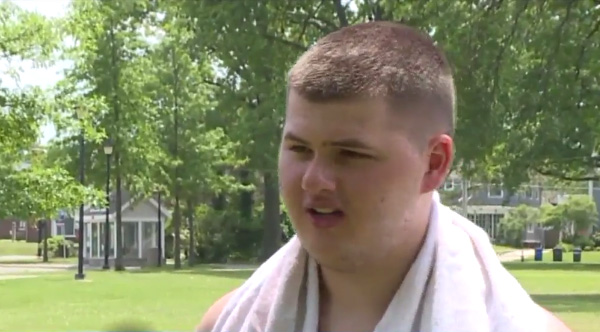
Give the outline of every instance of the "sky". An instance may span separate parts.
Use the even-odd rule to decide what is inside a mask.
[[[20,86],[38,86],[42,88],[47,88],[52,86],[62,77],[60,71],[64,68],[68,66],[68,62],[59,62],[52,66],[47,68],[33,68],[31,63],[21,61],[10,64],[22,69],[19,73],[19,81],[18,83],[13,79],[3,73],[8,64],[4,61],[0,61],[0,78],[2,85],[10,88],[14,88]],[[9,0],[25,10],[34,11],[39,13],[48,17],[60,17],[66,15],[70,0]],[[47,124],[42,127],[41,143],[45,144],[56,135],[55,127],[51,124]]]

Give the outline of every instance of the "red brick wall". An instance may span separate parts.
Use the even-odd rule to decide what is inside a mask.
[[[13,222],[17,223],[16,224],[16,240],[25,240],[28,242],[38,242],[38,230],[35,224],[29,223],[25,223],[25,229],[20,228],[20,222],[16,220],[0,220],[0,239],[12,239],[11,231],[13,230]],[[50,223],[47,223],[48,231],[50,231]]]

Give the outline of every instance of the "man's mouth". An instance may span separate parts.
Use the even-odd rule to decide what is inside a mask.
[[[342,211],[337,209],[329,208],[310,208],[309,211],[310,213],[323,214],[338,214],[342,213]]]
[[[344,218],[344,213],[342,210],[331,208],[308,208],[307,211],[310,214],[313,224],[314,225],[319,228],[330,228],[335,226],[342,222]]]

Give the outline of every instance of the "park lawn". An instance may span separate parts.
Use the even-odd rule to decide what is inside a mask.
[[[598,331],[600,324],[600,282],[600,262],[586,264],[567,262],[535,262],[529,261],[524,263],[518,262],[504,263],[509,270],[540,305],[554,313],[570,327],[573,331],[584,332]],[[599,259],[599,255],[593,255],[588,259]],[[547,255],[550,261],[552,255]]]
[[[212,271],[205,267],[177,272],[153,270],[134,272],[92,271],[88,273],[88,281],[78,282],[73,280],[73,272],[43,275],[37,278],[0,281],[0,316],[2,320],[0,332],[45,330],[49,331],[82,330],[107,330],[122,322],[138,323],[133,328],[149,330],[191,331],[212,302],[223,294],[239,285],[250,275],[251,271]],[[574,331],[583,332],[597,331],[600,324],[600,289],[600,264],[525,262],[515,262],[505,264],[537,302],[565,321]],[[123,326],[120,330],[133,330]]]
[[[37,254],[37,243],[32,243],[24,241],[16,241],[8,240],[2,239],[4,240],[0,240],[0,256],[15,255],[31,256]]]
[[[138,324],[131,328],[124,327],[119,330],[134,330],[135,326],[142,328],[137,330],[191,331],[199,321],[202,315],[217,298],[239,285],[249,276],[251,271],[217,272],[205,268],[178,272],[166,271],[138,271],[134,272],[88,271],[86,281],[74,281],[72,271],[40,275],[36,278],[0,280],[0,314],[1,320],[0,331],[67,331],[106,331],[120,323]]]
[[[514,248],[509,246],[499,245],[493,245],[493,247],[495,251],[497,254],[501,254],[517,250],[519,250],[518,248]]]

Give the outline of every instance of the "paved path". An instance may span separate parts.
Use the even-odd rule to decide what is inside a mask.
[[[34,277],[38,274],[42,273],[57,272],[74,268],[77,265],[62,263],[43,263],[40,258],[34,255],[29,256],[19,255],[2,255],[0,258],[0,280]]]
[[[518,249],[520,250],[516,250],[502,253],[498,255],[499,259],[503,262],[518,261],[521,259],[522,250]],[[534,249],[524,249],[523,252],[523,256],[526,258],[532,257],[536,254]],[[548,253],[551,249],[546,249],[545,251],[544,249],[544,254]]]
[[[44,272],[55,272],[67,270],[72,268],[74,266],[71,264],[56,264],[40,263],[18,264],[4,264],[0,263],[0,275],[13,274],[43,273]]]
[[[33,261],[37,261],[42,259],[34,255],[0,255],[0,264],[6,262],[21,262],[28,261],[26,262]]]

